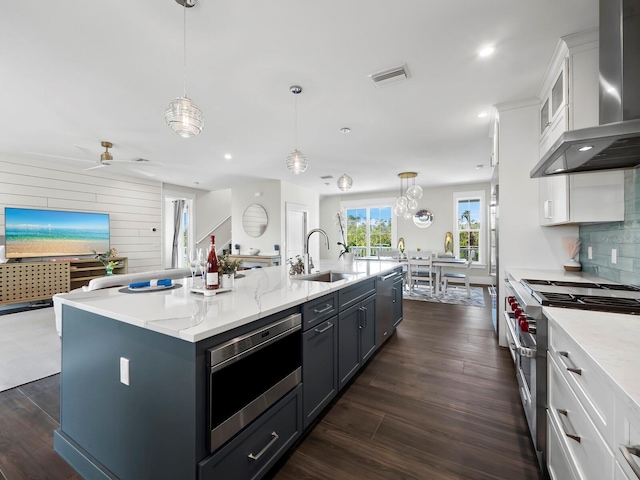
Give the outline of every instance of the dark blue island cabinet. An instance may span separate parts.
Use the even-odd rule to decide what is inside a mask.
[[[323,409],[328,405],[338,392],[338,293],[334,292],[306,303],[303,308],[303,395],[304,428],[307,428]]]
[[[205,340],[193,343],[69,306],[63,305],[62,365],[61,374],[61,427],[54,432],[54,448],[84,479],[159,480],[206,480],[259,478],[302,434],[302,397],[300,385],[292,389],[257,419],[214,453],[209,452],[208,383],[207,350],[218,345],[300,311],[300,305]],[[129,359],[129,386],[120,382],[120,358]],[[237,384],[242,386],[243,378],[237,378]]]
[[[372,355],[376,348],[376,279],[372,278],[349,287],[344,288],[338,291],[339,304],[338,325],[338,367],[339,389],[342,389]]]

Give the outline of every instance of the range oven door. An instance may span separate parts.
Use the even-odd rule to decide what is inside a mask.
[[[213,452],[301,382],[301,314],[294,314],[248,334],[231,340],[208,350],[207,355],[209,371],[208,416],[210,435],[209,450]]]
[[[515,316],[512,312],[504,312],[510,351],[514,360],[517,380],[519,385],[520,395],[528,425],[535,445],[536,443],[536,402],[537,398],[536,387],[536,366],[537,348],[533,345],[527,345],[523,343],[523,339],[520,335]]]

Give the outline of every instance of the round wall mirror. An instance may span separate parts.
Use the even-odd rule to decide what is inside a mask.
[[[416,226],[420,228],[427,228],[431,226],[433,222],[433,213],[429,210],[425,209],[421,209],[415,213],[414,218],[413,216],[413,221]]]
[[[268,219],[266,210],[260,204],[252,204],[245,209],[242,221],[245,232],[252,237],[260,237],[265,231],[268,224]]]

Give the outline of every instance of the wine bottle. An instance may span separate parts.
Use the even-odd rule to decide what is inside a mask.
[[[219,288],[219,264],[216,251],[215,244],[215,236],[211,234],[211,241],[208,253],[206,269],[206,279],[205,288],[209,290],[214,290]]]

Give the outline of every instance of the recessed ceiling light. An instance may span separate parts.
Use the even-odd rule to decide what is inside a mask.
[[[224,159],[226,160],[230,160],[232,159],[232,155],[227,153],[227,154],[224,155]]]
[[[350,133],[351,129],[348,127],[344,127],[340,129],[340,132],[346,134]]]
[[[478,114],[478,117],[481,118],[487,117],[488,113],[483,111]]]
[[[593,148],[593,146],[589,145],[585,146],[584,146],[578,149],[578,151],[582,152],[587,151]]]
[[[495,48],[491,45],[490,45],[483,47],[478,53],[480,57],[487,57],[494,53]]]
[[[474,168],[478,169],[482,169],[484,166],[483,164],[479,164]]]

